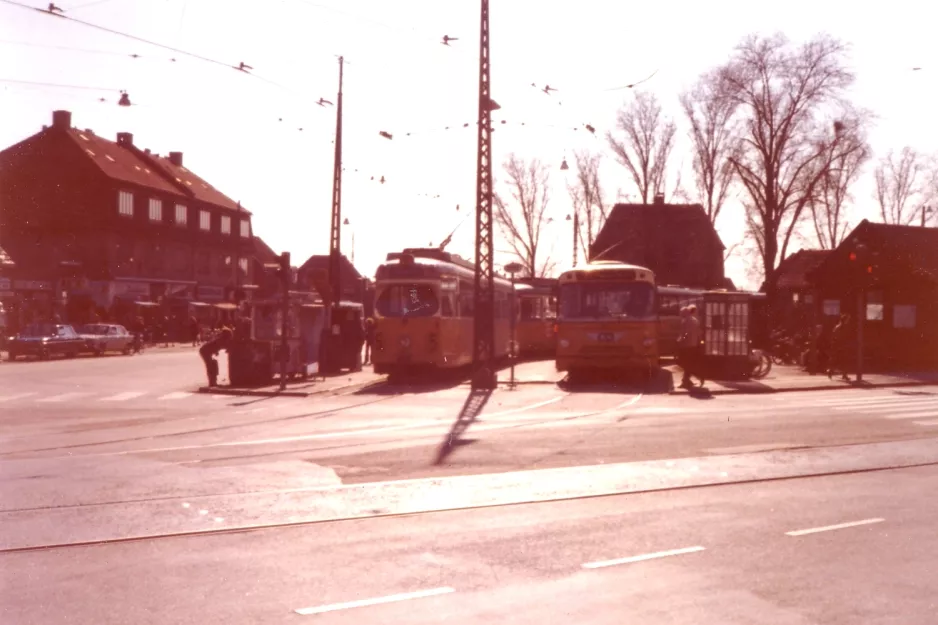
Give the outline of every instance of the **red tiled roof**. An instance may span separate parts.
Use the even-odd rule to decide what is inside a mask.
[[[195,198],[204,202],[242,212],[247,212],[240,204],[229,198],[183,166],[174,165],[168,158],[154,155],[154,162],[161,166],[167,174],[175,179],[177,183],[186,185],[194,194]]]
[[[805,288],[809,286],[807,275],[816,268],[820,266],[829,255],[831,250],[800,250],[781,262],[776,271],[778,288],[792,289]]]
[[[146,187],[183,198],[193,198],[212,205],[245,213],[249,212],[183,166],[177,166],[171,163],[168,158],[148,153],[133,146],[124,146],[98,136],[91,132],[70,127],[68,134],[86,153],[97,166],[110,178]]]
[[[120,146],[116,143],[102,138],[92,133],[74,128],[68,129],[68,135],[85,151],[88,156],[109,178],[142,186],[179,196],[185,197],[182,193],[162,177],[159,173],[136,157],[134,153],[128,149]]]

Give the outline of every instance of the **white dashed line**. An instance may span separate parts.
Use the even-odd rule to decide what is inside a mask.
[[[169,393],[158,398],[160,400],[175,400],[187,398],[193,395],[193,393],[177,391]]]
[[[938,419],[930,419],[932,420],[920,421],[914,421],[914,424],[922,426],[938,426]]]
[[[582,568],[589,569],[593,569],[632,563],[661,558],[704,551],[705,547],[700,546],[691,547],[671,550],[645,554],[623,558],[603,561],[592,562],[583,564]]]
[[[554,398],[530,405],[494,413],[481,413],[478,418],[482,419],[499,416],[503,416],[522,412],[535,409],[540,407],[558,402],[567,396],[563,395]]]
[[[4,396],[0,396],[0,402],[11,401],[24,398],[32,396],[38,394],[35,392],[29,392],[25,393],[22,393]]]
[[[101,398],[100,401],[125,401],[139,397],[145,394],[145,392],[124,392],[109,397]]]
[[[354,608],[370,606],[441,595],[455,592],[455,589],[448,587],[441,587],[432,589],[407,593],[403,593],[376,598],[368,599],[332,604],[316,607],[296,609],[295,612],[301,615],[312,615]]]
[[[810,534],[849,528],[859,526],[879,523],[884,521],[886,519],[880,518],[873,518],[864,520],[833,525],[786,532],[786,535],[795,537]]]
[[[82,396],[86,396],[92,394],[85,392],[70,392],[38,399],[37,402],[46,403],[59,403],[75,399]]]

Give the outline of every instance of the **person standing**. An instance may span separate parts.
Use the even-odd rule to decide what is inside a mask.
[[[365,322],[365,351],[364,364],[371,364],[372,353],[375,337],[375,323],[373,318],[369,317]]]
[[[700,381],[700,386],[704,385],[705,379],[699,374],[700,364],[700,328],[696,313],[696,306],[692,304],[681,310],[681,333],[679,339],[679,363],[683,370],[682,380],[680,386],[682,388],[692,388],[692,371],[697,370],[696,376]]]
[[[232,341],[232,331],[228,328],[223,328],[218,336],[203,344],[199,349],[200,355],[205,365],[209,384],[210,387],[217,386],[217,380],[219,373],[219,367],[216,357],[223,349],[228,350]]]

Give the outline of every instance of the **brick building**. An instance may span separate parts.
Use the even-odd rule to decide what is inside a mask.
[[[725,247],[701,205],[697,204],[667,204],[659,194],[652,204],[616,204],[589,249],[590,260],[611,260],[643,266],[655,272],[658,284],[710,289],[733,288],[732,283],[726,279],[724,272],[724,255]]]
[[[225,307],[234,289],[252,282],[255,263],[251,262],[256,251],[249,212],[186,168],[181,151],[162,156],[136,146],[132,133],[118,133],[114,142],[73,126],[70,111],[53,111],[51,126],[0,152],[0,243],[12,260],[8,300],[25,317],[56,315],[80,323],[97,311],[120,320],[152,307],[181,316],[191,302]]]

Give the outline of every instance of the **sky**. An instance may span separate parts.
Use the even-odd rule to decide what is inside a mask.
[[[112,139],[120,132],[133,132],[136,144],[157,153],[182,151],[188,167],[253,213],[254,231],[276,251],[290,251],[296,260],[328,251],[334,152],[335,108],[317,106],[319,97],[336,102],[339,54],[345,57],[343,131],[343,251],[369,276],[388,254],[404,247],[436,245],[455,229],[449,251],[473,257],[476,164],[479,25],[479,0],[263,0],[62,0],[56,3],[68,16],[176,49],[168,50],[0,1],[0,146],[6,147],[39,131],[57,108],[72,111],[73,125]],[[851,98],[877,115],[869,137],[876,157],[907,145],[930,154],[938,148],[938,120],[933,112],[938,49],[930,43],[938,7],[902,0],[864,12],[848,2],[794,0],[770,9],[737,0],[686,1],[668,0],[644,4],[578,0],[490,0],[492,97],[500,104],[492,143],[495,178],[509,154],[540,159],[550,170],[552,192],[542,246],[563,268],[572,260],[571,202],[565,186],[575,172],[559,168],[577,150],[588,149],[606,154],[601,176],[609,199],[634,193],[623,167],[616,163],[602,137],[614,127],[616,111],[634,97],[632,90],[618,88],[655,74],[640,87],[655,94],[679,126],[673,165],[691,164],[677,98],[705,71],[725,61],[744,35],[782,32],[797,43],[824,32],[851,44],[850,64],[857,77]],[[737,202],[731,200],[716,227],[728,247],[743,237],[743,219]],[[853,223],[876,214],[871,195],[870,168],[854,190]],[[740,286],[757,288],[746,268],[752,260],[739,253],[727,261],[727,274]],[[507,240],[497,233],[496,264],[511,262]],[[121,89],[127,92],[134,106],[117,107]],[[231,68],[243,62],[252,68],[247,74]],[[557,88],[548,96],[531,84]],[[28,6],[45,7],[48,3],[24,0]],[[441,45],[444,34],[459,40]]]

